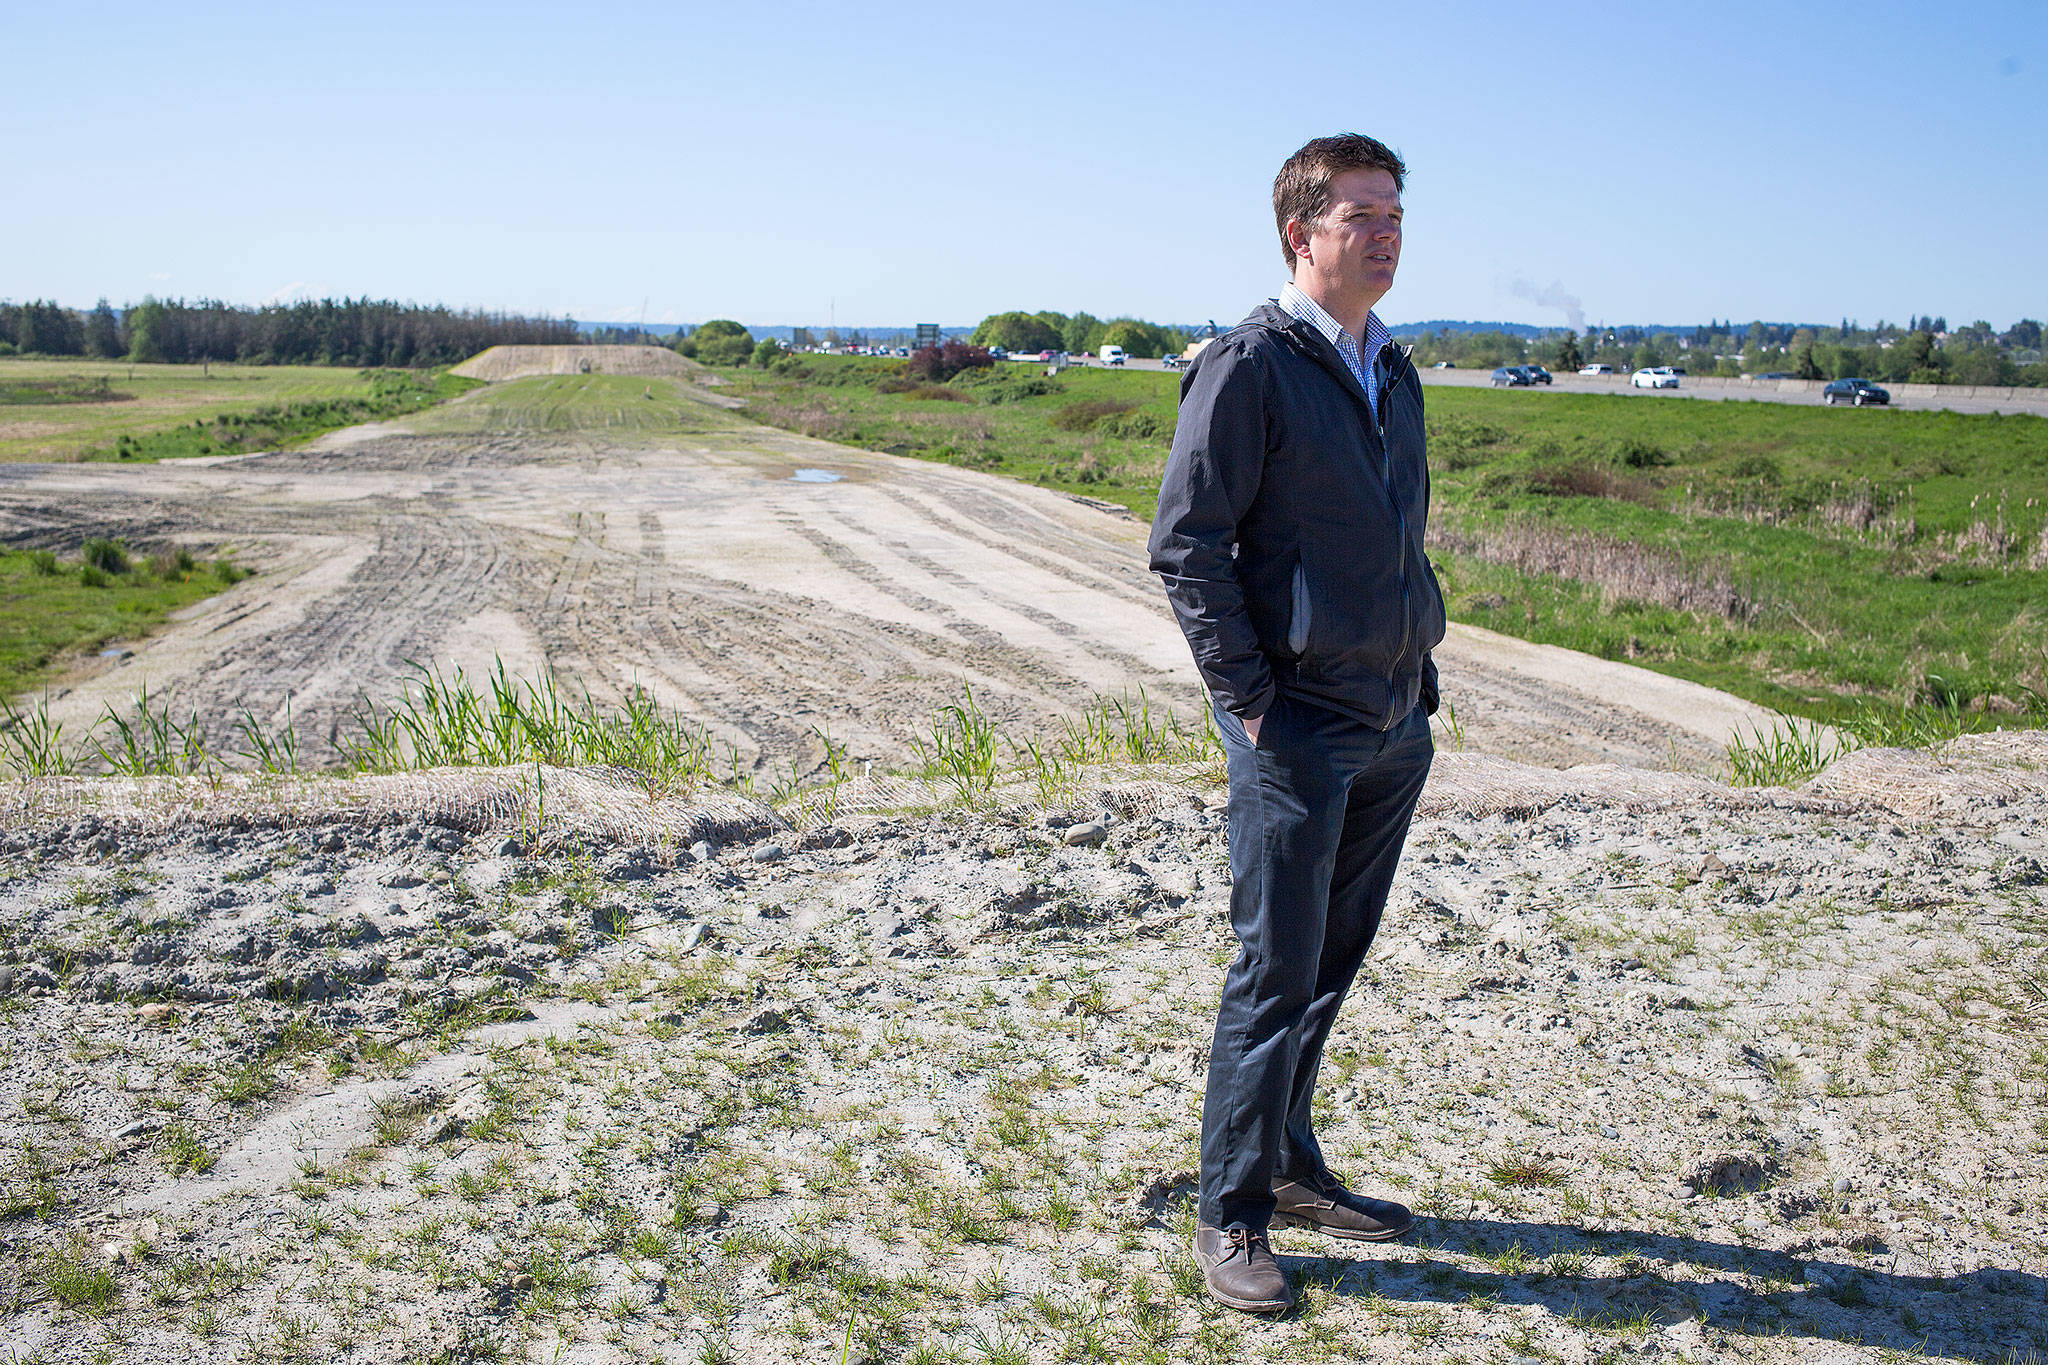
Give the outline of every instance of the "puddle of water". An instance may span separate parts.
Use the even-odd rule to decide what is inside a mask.
[[[796,470],[790,481],[821,484],[841,481],[844,476],[833,471],[809,468]]]

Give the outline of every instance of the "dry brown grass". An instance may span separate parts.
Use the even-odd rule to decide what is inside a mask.
[[[1527,477],[1531,491],[1561,496],[1609,498],[1653,506],[1662,501],[1656,483],[1593,463],[1573,463],[1568,465],[1534,468]]]
[[[794,431],[817,439],[835,441],[840,439],[846,430],[845,423],[822,401],[814,399],[795,404],[772,403],[756,399],[750,405],[748,416],[767,425]]]
[[[1053,425],[1061,430],[1074,431],[1086,431],[1095,428],[1103,419],[1132,411],[1138,405],[1129,401],[1117,399],[1078,400],[1064,405],[1051,419]]]
[[[1610,604],[1627,600],[1743,623],[1753,622],[1764,606],[1755,596],[1738,587],[1726,567],[1691,564],[1678,555],[1632,543],[1521,520],[1470,526],[1447,518],[1431,524],[1433,547],[1530,572],[1557,576],[1596,586]]]

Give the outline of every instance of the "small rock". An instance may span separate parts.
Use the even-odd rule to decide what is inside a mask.
[[[161,1240],[161,1230],[159,1222],[154,1218],[145,1218],[134,1228],[134,1241],[137,1246],[152,1247]]]
[[[787,1013],[772,1006],[767,1006],[758,1010],[747,1018],[741,1025],[742,1031],[751,1034],[765,1034],[786,1031],[790,1025],[790,1019]]]
[[[120,1142],[139,1136],[152,1130],[156,1125],[154,1121],[146,1118],[132,1121],[114,1132],[111,1136],[111,1141]]]
[[[1708,854],[1700,864],[1699,875],[1703,878],[1710,876],[1724,875],[1729,872],[1729,865],[1716,855]]]
[[[1833,1191],[1837,1194],[1846,1194],[1852,1192],[1854,1184],[1850,1177],[1845,1175],[1836,1177],[1832,1185]]]
[[[526,852],[526,846],[521,840],[515,837],[508,837],[498,847],[496,851],[498,857],[523,857]]]
[[[1062,835],[1062,842],[1068,847],[1091,846],[1100,846],[1107,838],[1107,829],[1104,824],[1094,821],[1087,821],[1068,827]]]
[[[753,862],[762,864],[778,862],[788,855],[780,843],[770,842],[758,846],[751,851],[750,856]]]
[[[709,842],[701,840],[692,844],[688,850],[691,857],[695,862],[702,863],[711,861],[713,857],[713,849]]]
[[[511,1277],[510,1286],[513,1290],[520,1292],[530,1291],[535,1287],[536,1283],[534,1276],[529,1273],[521,1273]]]
[[[338,853],[344,851],[346,847],[346,842],[343,836],[337,831],[329,831],[320,837],[314,845],[315,850],[322,853]]]
[[[1618,1130],[1611,1126],[1607,1126],[1603,1125],[1600,1129],[1601,1135],[1608,1139],[1618,1139],[1620,1136]]]
[[[703,942],[706,935],[706,926],[701,923],[695,923],[685,933],[678,950],[683,953],[690,953]]]

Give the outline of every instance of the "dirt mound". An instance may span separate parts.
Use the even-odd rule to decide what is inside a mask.
[[[465,831],[541,833],[543,843],[592,838],[626,845],[757,838],[792,825],[802,829],[961,805],[961,793],[940,780],[877,775],[805,792],[780,815],[765,805],[719,788],[656,795],[630,770],[522,765],[347,777],[233,775],[134,779],[78,776],[27,780],[0,788],[0,825],[41,830],[83,819],[110,831],[290,829],[337,823],[373,828],[411,823]],[[2030,799],[2048,799],[2048,731],[1967,736],[1932,752],[1886,749],[1848,755],[1799,788],[1734,788],[1691,774],[1591,763],[1560,771],[1483,754],[1439,754],[1418,812],[1419,819],[1530,818],[1557,807],[1639,813],[1673,809],[1767,809],[1842,814],[1865,810],[1909,817],[1999,808]],[[1221,799],[1220,773],[1199,764],[1106,768],[1062,793],[1034,793],[1028,783],[1002,785],[979,802],[1008,820],[1033,820],[1041,810],[1100,806],[1132,819],[1187,800],[1190,787]]]
[[[30,780],[0,792],[0,820],[12,827],[40,827],[88,816],[112,828],[153,833],[181,829],[277,829],[336,823],[368,828],[420,824],[474,833],[521,831],[555,840],[583,837],[626,843],[722,841],[759,836],[784,825],[768,807],[720,788],[675,794],[652,794],[637,773],[618,769],[523,765],[345,777],[232,775],[142,778],[67,777]]]
[[[504,345],[489,348],[452,369],[455,375],[495,383],[529,376],[593,373],[682,378],[708,382],[711,377],[702,366],[662,346],[532,346]]]

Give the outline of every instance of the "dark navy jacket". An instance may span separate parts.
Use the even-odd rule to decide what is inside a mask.
[[[1421,388],[1414,365],[1393,345],[1381,349],[1378,413],[1334,347],[1316,328],[1268,304],[1203,350],[1182,379],[1179,421],[1150,538],[1150,554],[1210,692],[1224,709],[1245,720],[1262,716],[1282,691],[1386,729],[1419,705],[1436,710],[1438,677],[1429,653],[1445,636],[1445,612],[1440,590],[1423,550],[1429,494]]]

